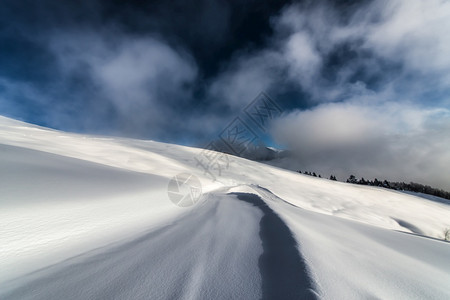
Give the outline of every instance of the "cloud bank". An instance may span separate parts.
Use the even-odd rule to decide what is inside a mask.
[[[340,180],[345,180],[351,173],[359,177],[410,181],[419,182],[448,189],[450,178],[446,169],[450,164],[450,110],[444,109],[425,109],[411,105],[406,108],[404,104],[392,103],[387,103],[372,105],[366,105],[359,103],[331,103],[322,105],[312,110],[294,112],[275,122],[272,128],[272,134],[276,137],[278,142],[293,150],[301,168],[305,170],[312,170],[324,174],[336,174]]]

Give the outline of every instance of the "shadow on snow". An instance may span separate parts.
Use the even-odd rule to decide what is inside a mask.
[[[262,241],[263,253],[259,259],[259,266],[262,278],[262,299],[319,299],[318,295],[314,289],[314,285],[313,281],[309,276],[306,265],[297,248],[297,243],[288,227],[276,213],[258,196],[254,194],[244,193],[230,193],[236,195],[239,200],[247,202],[259,208],[264,214],[260,222],[260,237]]]

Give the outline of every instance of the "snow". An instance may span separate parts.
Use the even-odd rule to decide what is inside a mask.
[[[404,193],[415,196],[419,197],[433,201],[445,204],[450,205],[450,200],[436,196],[422,193],[418,192],[407,191],[403,191]]]
[[[261,270],[260,262],[265,250],[260,221],[266,213],[256,206],[236,198],[233,193],[248,193],[258,195],[286,223],[298,244],[298,252],[305,260],[308,275],[314,283],[319,298],[327,299],[395,298],[422,299],[426,298],[441,299],[450,298],[450,244],[442,240],[445,230],[450,228],[450,207],[447,202],[426,199],[412,195],[374,187],[352,185],[304,175],[236,157],[230,157],[230,164],[215,181],[196,166],[195,156],[201,153],[199,149],[150,141],[77,134],[51,130],[0,116],[0,299],[87,299],[91,298],[124,299],[257,299],[264,296],[267,278]],[[168,198],[167,189],[170,178],[181,173],[193,174],[199,178],[204,193],[198,205],[186,208],[177,207]]]
[[[308,259],[309,266],[314,273],[315,280],[319,285],[319,290],[324,299],[364,299],[368,298],[379,299],[447,299],[449,295],[448,284],[450,280],[450,250],[447,242],[382,229],[361,223],[299,209],[294,209],[285,202],[279,201],[276,196],[256,187],[255,191],[267,199],[267,203],[284,218],[286,222],[296,235],[300,245],[300,250]]]
[[[108,299],[197,299],[201,297],[207,299],[217,299],[221,297],[231,299],[260,299],[260,277],[258,269],[258,258],[261,252],[261,246],[258,240],[258,221],[261,214],[248,205],[242,205],[236,201],[221,201],[220,196],[214,196],[203,205],[195,208],[195,213],[188,214],[156,230],[150,229],[137,238],[126,238],[119,244],[91,251],[58,263],[37,273],[25,276],[19,282],[15,281],[6,289],[13,291],[5,295],[7,299],[36,299],[36,294],[41,299],[62,299],[70,295],[77,299],[101,298]]]

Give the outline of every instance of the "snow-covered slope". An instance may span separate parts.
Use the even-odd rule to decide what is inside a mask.
[[[331,299],[394,298],[422,299],[426,298],[441,299],[450,298],[450,244],[442,240],[445,230],[450,228],[450,206],[446,203],[373,187],[350,185],[307,176],[239,158],[229,156],[229,165],[214,181],[199,167],[195,158],[202,150],[150,141],[74,134],[52,130],[0,117],[0,299],[7,299],[249,299],[268,298],[272,295]],[[203,196],[197,205],[185,208],[178,207],[170,201],[167,191],[169,181],[179,173],[194,174],[201,181]],[[274,269],[273,260],[291,267]],[[280,281],[284,274],[293,280]],[[247,198],[249,194],[257,195],[259,199]],[[279,236],[270,233],[275,230]]]

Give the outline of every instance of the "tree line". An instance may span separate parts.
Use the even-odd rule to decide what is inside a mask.
[[[319,174],[317,174],[314,172],[304,171],[302,174],[302,171],[298,170],[297,172],[301,174],[308,175],[310,176],[322,178],[323,177]]]
[[[345,181],[348,183],[363,185],[374,186],[382,187],[395,190],[417,192],[431,195],[443,198],[450,200],[450,192],[445,191],[441,189],[431,187],[431,186],[413,182],[408,183],[402,182],[397,182],[385,180],[378,180],[376,177],[373,181],[369,180],[366,180],[362,177],[361,179],[357,179],[354,175],[350,175],[350,177]]]
[[[402,182],[397,182],[385,180],[379,180],[376,178],[373,180],[367,180],[362,177],[361,179],[355,178],[357,177],[351,174],[346,181],[347,183],[363,185],[381,187],[395,190],[404,191],[408,191],[422,193],[448,199],[450,200],[450,192],[445,191],[441,189],[431,187],[431,186],[413,182],[408,183]],[[298,169],[298,173],[321,178],[323,177],[319,174],[314,173],[316,172],[305,171],[303,172]],[[330,174],[329,180],[337,181],[336,176]]]

